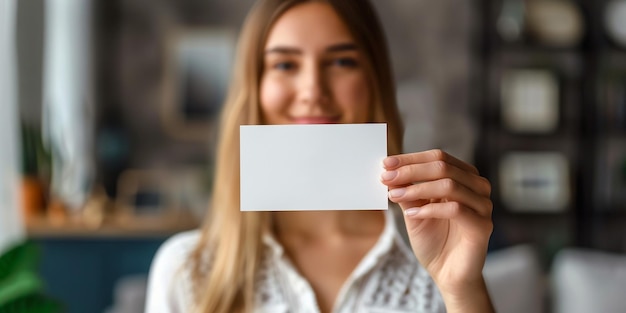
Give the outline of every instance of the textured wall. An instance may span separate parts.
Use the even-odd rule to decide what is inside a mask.
[[[374,1],[378,9],[388,37],[398,86],[398,99],[406,124],[405,150],[414,151],[433,148],[442,148],[464,159],[471,161],[475,136],[475,131],[470,115],[470,79],[474,57],[472,49],[475,25],[475,13],[472,1],[458,0],[441,0],[437,1],[419,0],[390,0],[386,1]]]

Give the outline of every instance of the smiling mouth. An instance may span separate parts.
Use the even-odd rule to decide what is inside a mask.
[[[339,117],[296,117],[291,119],[297,124],[335,124],[339,122]]]

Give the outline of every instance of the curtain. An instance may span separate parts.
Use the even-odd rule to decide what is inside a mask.
[[[44,140],[52,155],[51,195],[65,203],[67,208],[75,212],[80,210],[90,195],[95,173],[93,158],[94,120],[92,102],[91,65],[91,2],[86,0],[46,0],[45,7],[43,113],[42,121]]]
[[[14,243],[23,238],[25,234],[20,212],[19,190],[19,165],[18,150],[19,134],[18,130],[19,124],[17,109],[17,93],[16,52],[15,33],[17,0],[0,0],[0,253]]]

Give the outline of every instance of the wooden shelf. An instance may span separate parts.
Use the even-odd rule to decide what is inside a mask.
[[[29,218],[26,223],[27,237],[39,239],[44,238],[48,239],[53,238],[91,239],[96,238],[135,238],[158,237],[167,237],[179,232],[194,229],[199,227],[200,223],[197,219],[190,215],[179,214],[173,217],[171,216],[158,218],[156,217],[140,217],[129,219],[121,220],[117,218],[105,218],[102,223],[92,223],[76,218],[67,218],[63,220],[54,221],[43,216]]]

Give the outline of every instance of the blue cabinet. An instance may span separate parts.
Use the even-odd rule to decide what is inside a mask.
[[[153,256],[166,237],[150,238],[116,238],[70,238],[34,239],[40,245],[42,250],[41,275],[45,282],[48,294],[66,305],[67,313],[99,313],[110,307],[113,302],[113,291],[115,284],[120,278],[130,275],[144,274],[148,273]]]

